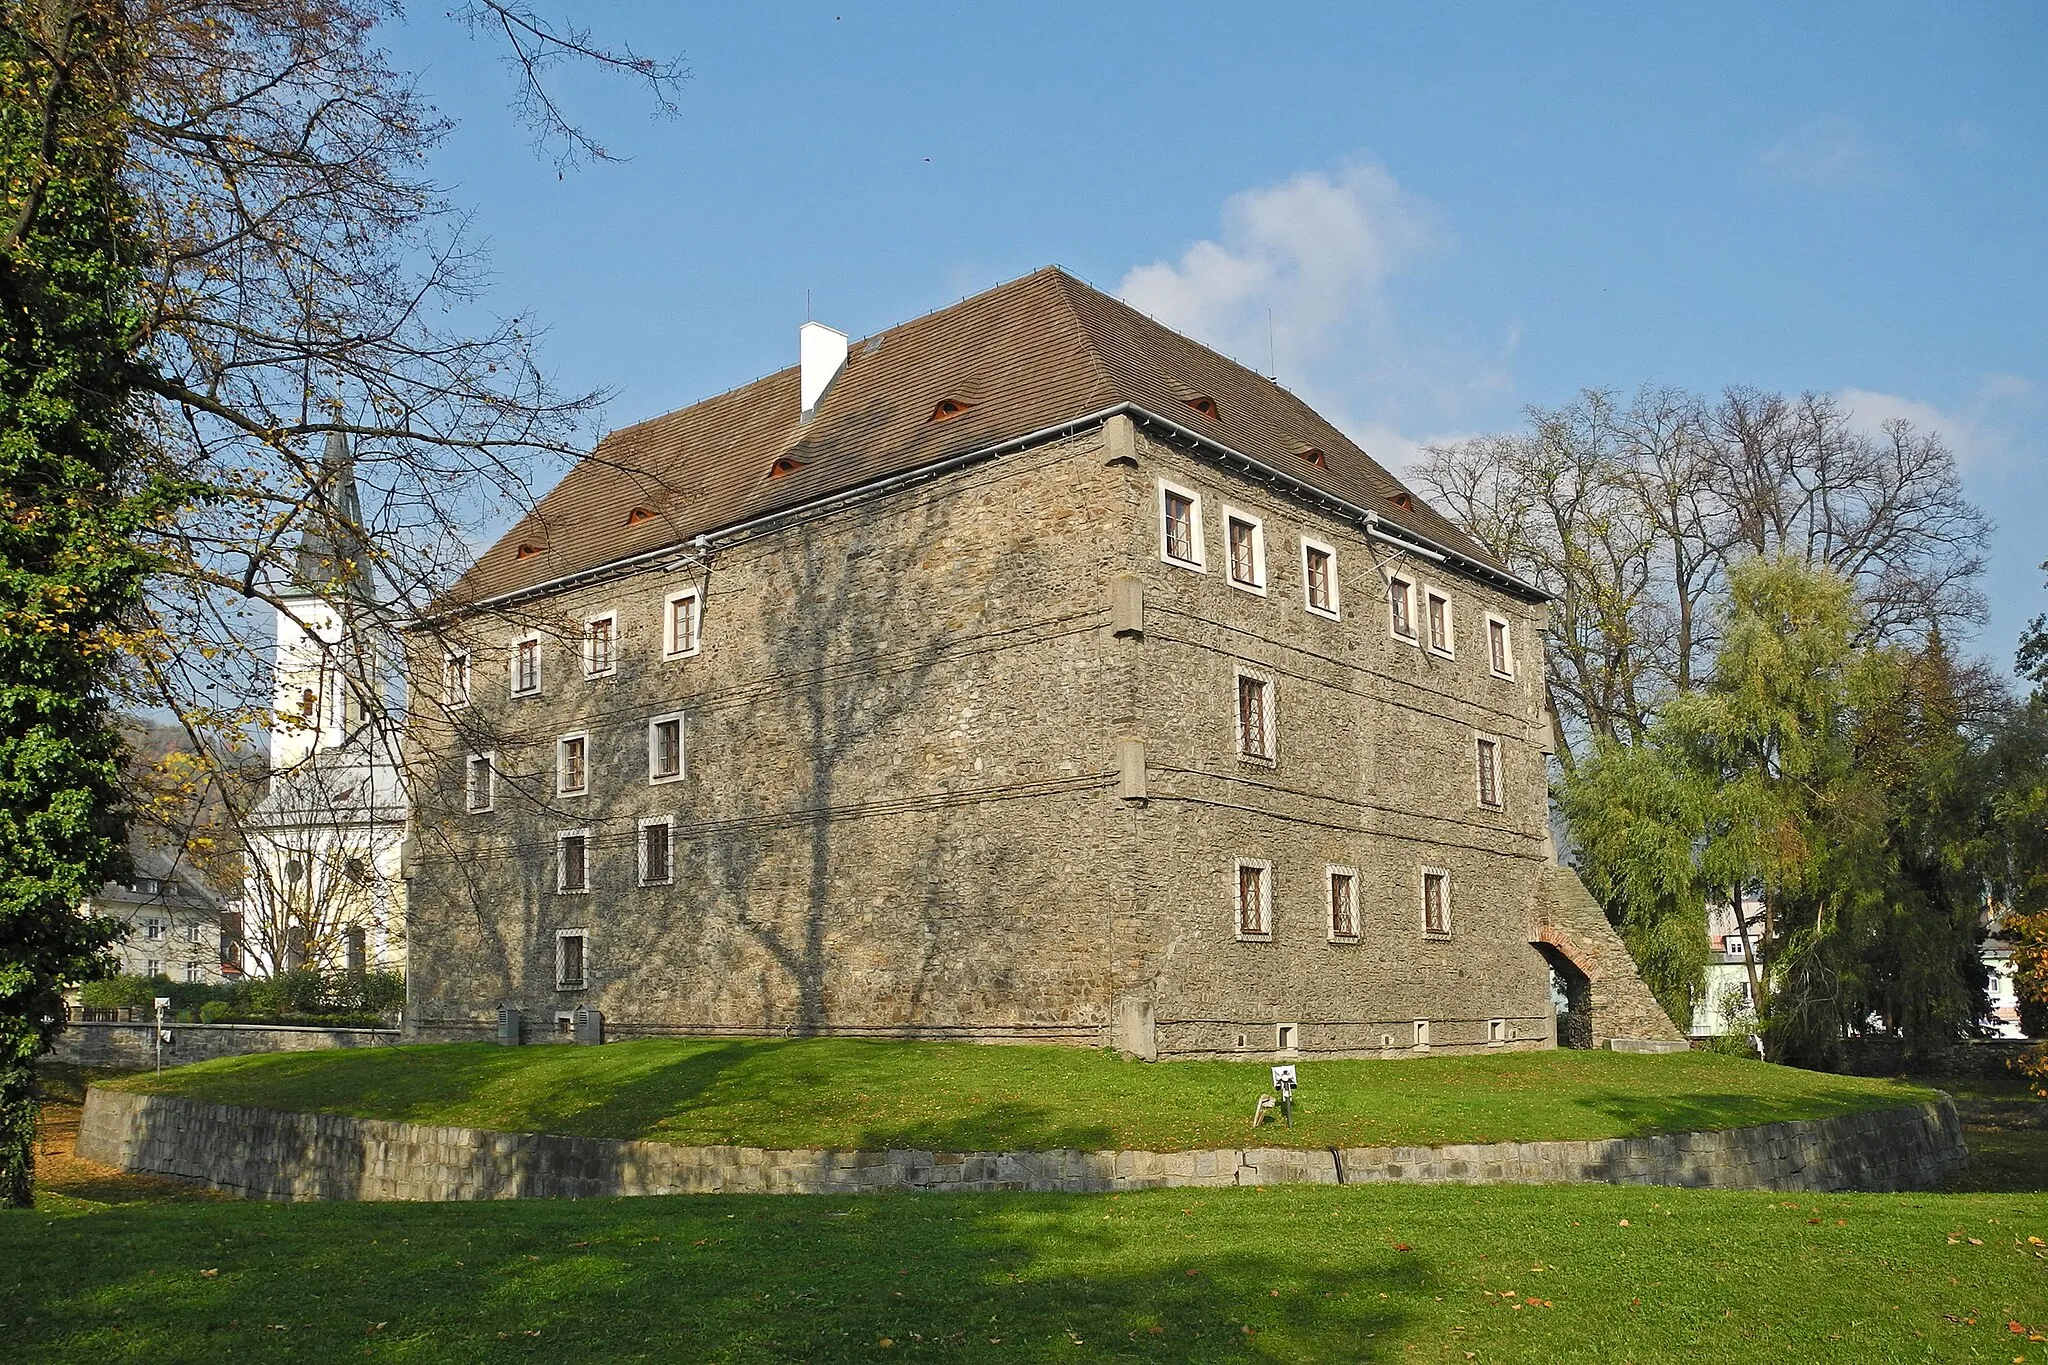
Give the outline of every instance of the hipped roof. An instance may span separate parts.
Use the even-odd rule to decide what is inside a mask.
[[[853,344],[809,423],[799,422],[799,370],[794,365],[724,394],[612,433],[471,567],[442,605],[453,608],[519,593],[957,456],[996,447],[1124,403],[1163,417],[1496,573],[1508,572],[1481,545],[1429,506],[1348,438],[1288,390],[1051,266]],[[959,414],[934,422],[934,409],[947,399],[969,405]],[[1214,404],[1213,419],[1189,405],[1199,398]]]

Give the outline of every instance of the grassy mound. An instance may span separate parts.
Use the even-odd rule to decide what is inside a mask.
[[[1257,1144],[1314,1147],[1604,1138],[1817,1118],[1925,1100],[1932,1092],[1902,1082],[1826,1075],[1703,1053],[1640,1055],[1565,1050],[1393,1061],[1303,1061],[1294,1129],[1270,1121],[1255,1134],[1247,1127],[1255,1099],[1270,1086],[1265,1063],[1224,1061],[1143,1065],[1104,1051],[867,1040],[636,1040],[594,1048],[455,1044],[230,1058],[119,1081],[125,1089],[251,1106],[483,1128],[698,1144],[732,1143],[775,1148],[1006,1150],[1065,1148],[1175,1150]]]

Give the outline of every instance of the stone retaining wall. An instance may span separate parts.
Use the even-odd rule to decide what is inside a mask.
[[[267,1199],[451,1200],[713,1193],[873,1193],[895,1191],[1115,1191],[1162,1187],[1319,1183],[1615,1183],[1805,1191],[1918,1189],[1935,1184],[1962,1164],[1966,1151],[1951,1100],[1826,1119],[1648,1138],[1418,1147],[1319,1149],[1250,1148],[1162,1153],[1131,1151],[982,1152],[769,1150],[509,1133],[247,1108],[94,1087],[88,1094],[77,1145],[79,1155],[134,1171],[184,1178],[248,1197]]]
[[[1885,1039],[1852,1039],[1844,1043],[1842,1072],[1858,1075],[1883,1076],[1911,1075],[1981,1079],[2015,1079],[2011,1063],[2038,1044],[2030,1040],[1987,1039],[1958,1042],[1933,1049],[1927,1056],[1911,1057],[1903,1042]]]
[[[397,1029],[339,1028],[304,1025],[174,1023],[169,1026],[174,1041],[161,1053],[164,1066],[180,1065],[222,1057],[277,1051],[337,1049],[395,1045],[401,1039]],[[52,1059],[76,1065],[144,1069],[153,1066],[157,1059],[154,1023],[71,1022],[59,1033]]]

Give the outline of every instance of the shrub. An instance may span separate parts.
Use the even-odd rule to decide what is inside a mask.
[[[199,1022],[209,1024],[227,1022],[240,1012],[233,1002],[225,1000],[213,1000],[203,1004],[199,1011]]]

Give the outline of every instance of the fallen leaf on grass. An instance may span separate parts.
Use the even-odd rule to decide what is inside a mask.
[[[216,1267],[209,1269],[203,1269],[198,1272],[201,1278],[217,1278],[220,1272]]]

